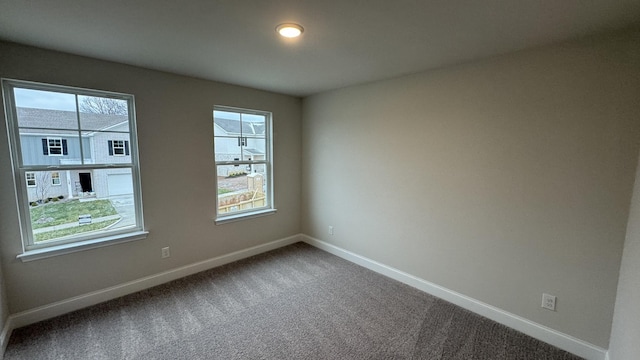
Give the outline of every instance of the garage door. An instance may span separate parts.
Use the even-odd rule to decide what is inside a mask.
[[[133,194],[132,178],[130,174],[111,174],[107,176],[108,184],[108,188],[109,196],[130,194]]]

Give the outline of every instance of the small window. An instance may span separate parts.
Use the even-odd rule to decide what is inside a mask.
[[[124,148],[124,141],[118,140],[114,140],[113,143],[113,149],[114,155],[118,155],[123,156],[125,155]]]
[[[125,140],[109,140],[108,143],[109,151],[109,155],[112,156],[128,156],[129,154],[129,142]]]
[[[271,128],[272,120],[271,113],[262,111],[248,110],[216,106],[213,113],[214,121],[214,156],[216,167],[217,201],[216,222],[223,222],[249,216],[260,215],[275,212],[273,197],[272,161],[271,156]]]
[[[34,187],[36,186],[36,182],[35,173],[31,172],[28,172],[25,174],[26,178],[27,187]]]
[[[43,154],[51,156],[59,156],[68,155],[67,143],[66,139],[58,138],[48,138],[42,139],[43,149]]]
[[[52,172],[51,175],[51,184],[55,186],[57,186],[61,185],[60,176],[59,172]]]
[[[26,179],[26,186],[16,186],[20,215],[24,254],[19,255],[24,261],[46,256],[41,254],[58,254],[98,246],[104,246],[104,242],[116,243],[144,237],[140,182],[132,95],[54,85],[2,79],[5,109],[16,183],[18,179]],[[114,161],[103,146],[108,142],[113,155],[125,155]]]
[[[48,138],[48,149],[49,155],[62,155],[63,151],[62,150],[62,139],[58,138]]]

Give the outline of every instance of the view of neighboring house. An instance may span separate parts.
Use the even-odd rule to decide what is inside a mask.
[[[249,113],[221,107],[217,107],[214,111],[214,147],[217,177],[217,194],[218,215],[265,207],[269,206],[270,196],[268,187],[271,181],[268,169],[270,163],[268,148],[270,115],[266,113]]]
[[[29,201],[37,201],[43,198],[62,196],[66,198],[85,197],[93,197],[102,198],[133,193],[131,169],[104,169],[56,170],[54,166],[65,165],[92,164],[114,164],[131,162],[128,115],[111,115],[20,107],[16,109],[19,122],[23,164],[28,165],[49,165],[53,168],[50,172],[29,172],[25,173]],[[80,145],[80,134],[77,130],[79,120],[82,125],[81,137],[82,143]]]
[[[233,115],[235,114],[228,114],[217,110],[214,119],[215,151],[215,161],[252,161],[258,161],[265,160],[266,146],[266,141],[265,137],[266,131],[264,118],[258,117],[257,121],[252,121],[246,118],[241,121]],[[244,171],[248,173],[263,172],[263,166],[257,165],[248,165],[242,168],[230,165],[231,166],[218,166],[218,176],[228,176],[231,172]]]

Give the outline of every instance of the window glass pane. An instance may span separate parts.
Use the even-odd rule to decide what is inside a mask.
[[[26,89],[22,88],[14,88],[15,103],[17,114],[18,126],[23,127],[53,129],[77,129],[78,122],[75,103],[75,95],[71,94],[47,91]]]
[[[103,130],[129,132],[128,104],[125,100],[100,97],[78,95],[78,100],[80,125],[83,130]]]
[[[243,164],[238,166],[217,166],[218,176],[217,180],[218,186],[218,214],[222,215],[231,214],[237,212],[267,207],[268,203],[267,198],[267,179],[264,165]]]
[[[22,159],[24,165],[60,165],[81,164],[80,140],[76,131],[46,130],[20,129],[20,140]],[[85,147],[89,147],[89,143],[87,139],[83,139]]]
[[[264,138],[266,130],[266,118],[264,115],[248,114],[242,114],[242,123],[243,121],[242,130],[242,136],[252,138]]]
[[[241,131],[240,124],[240,113],[216,110],[214,110],[214,122],[220,129],[214,129],[214,132],[217,135],[223,135],[219,134],[215,130],[222,130],[228,134],[235,134],[239,135]]]
[[[72,111],[66,111],[17,107],[18,126],[22,128],[45,129],[77,129],[78,121],[76,112]]]
[[[266,150],[266,142],[265,138],[246,138],[246,145],[243,149],[243,154],[244,160],[265,160]]]
[[[51,241],[62,240],[89,232],[108,232],[136,225],[135,210],[133,195],[133,183],[130,169],[109,169],[95,170],[74,170],[54,172],[42,171],[34,172],[36,183],[35,187],[28,188],[29,212],[35,245]],[[51,180],[57,176],[61,185],[56,187]]]
[[[214,139],[215,153],[215,161],[227,161],[242,160],[242,153],[241,146],[239,146],[241,139],[238,137],[220,137],[216,136]]]
[[[93,163],[98,164],[119,164],[132,163],[131,150],[132,152],[131,142],[129,133],[108,132],[92,132],[85,135],[83,131],[83,137],[91,139],[92,148],[93,150],[91,154]]]
[[[68,197],[69,193],[66,188],[61,188],[61,186],[54,186],[54,179],[60,184],[63,183],[67,186],[67,177],[65,177],[66,173],[62,172],[37,171],[26,173],[27,182],[29,183],[31,177],[33,179],[36,187],[28,189],[28,200],[30,204],[34,205],[34,203],[47,203],[51,201],[56,202],[64,198]],[[42,222],[47,219],[38,219]]]

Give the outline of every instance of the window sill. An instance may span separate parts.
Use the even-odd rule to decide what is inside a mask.
[[[23,262],[27,262],[52,257],[68,254],[76,252],[98,248],[147,238],[148,231],[137,231],[135,232],[110,236],[89,240],[65,244],[26,251],[16,257]]]
[[[221,217],[215,219],[215,224],[220,225],[232,222],[234,222],[252,218],[265,216],[275,214],[277,211],[277,209],[267,209],[248,213],[244,213],[233,215]]]

